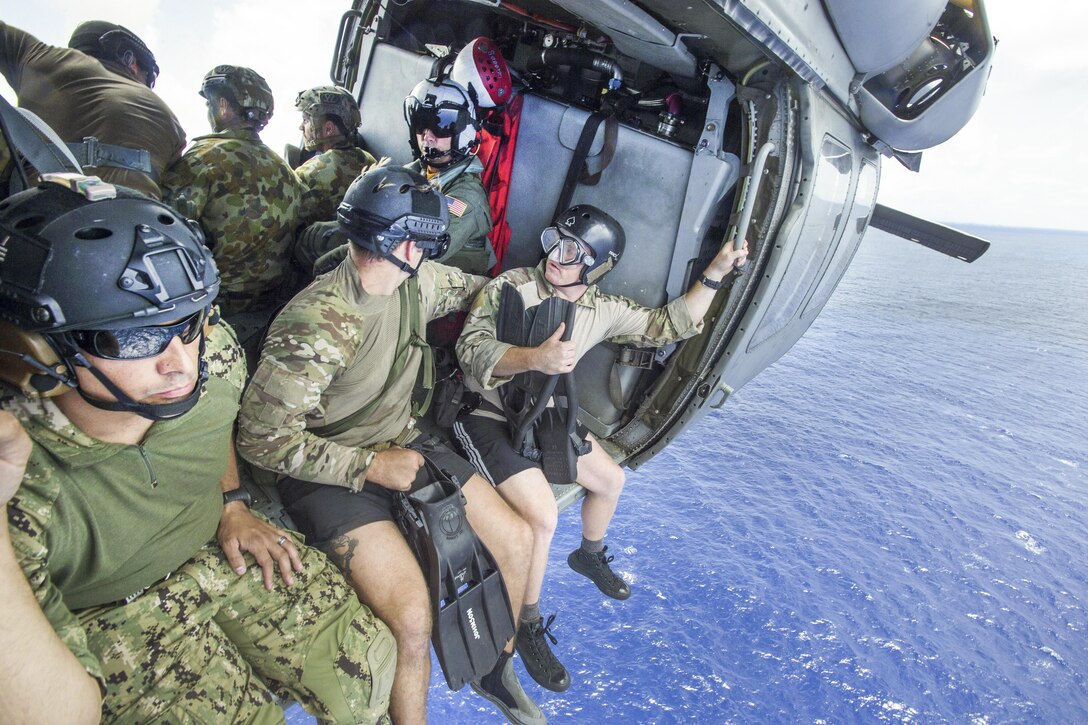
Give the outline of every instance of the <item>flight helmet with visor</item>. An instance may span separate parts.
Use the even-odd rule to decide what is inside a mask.
[[[409,128],[409,141],[414,157],[435,168],[443,168],[461,161],[476,151],[479,142],[478,138],[479,124],[475,107],[464,87],[452,80],[431,78],[418,83],[404,102],[404,116]],[[435,162],[447,153],[433,148],[420,148],[416,136],[429,129],[437,138],[451,138],[450,159],[444,162]]]
[[[503,108],[513,96],[513,91],[510,72],[506,62],[494,41],[483,36],[472,39],[458,54],[450,72],[450,78],[465,88],[475,105],[480,108]]]

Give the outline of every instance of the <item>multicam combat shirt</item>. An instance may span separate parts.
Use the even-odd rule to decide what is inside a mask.
[[[331,272],[317,279],[290,302],[270,327],[255,375],[244,395],[239,419],[238,450],[243,457],[262,468],[302,480],[361,489],[375,452],[385,447],[409,428],[411,397],[422,360],[420,347],[410,346],[406,365],[397,380],[386,381],[394,364],[401,321],[399,295],[407,288],[404,284],[391,296],[370,295],[363,287],[350,256]],[[487,279],[426,260],[419,270],[419,287],[424,322],[466,308]],[[339,435],[324,439],[309,431],[346,418],[376,399],[385,387],[381,402],[365,421]]]
[[[663,307],[654,309],[641,306],[629,298],[602,292],[592,284],[578,300],[571,339],[575,344],[575,360],[579,360],[593,346],[605,340],[615,343],[657,347],[693,336],[702,330],[702,324],[695,325],[684,297],[678,297]],[[473,304],[456,347],[461,366],[466,373],[466,384],[469,389],[481,394],[491,405],[486,407],[503,409],[497,388],[512,378],[493,376],[495,366],[513,345],[499,341],[495,335],[502,289],[505,284],[512,284],[520,294],[527,311],[555,294],[555,289],[544,277],[545,259],[536,267],[509,270],[488,283]],[[500,417],[479,408],[475,414],[496,418]]]

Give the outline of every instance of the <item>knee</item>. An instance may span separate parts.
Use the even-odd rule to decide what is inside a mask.
[[[602,472],[599,485],[599,493],[610,499],[618,499],[622,492],[625,482],[625,474],[622,468],[613,463]]]
[[[323,721],[342,723],[375,722],[388,710],[397,661],[397,643],[390,629],[366,606],[359,604],[351,615],[347,609],[342,615],[352,618],[346,627],[332,626],[324,628],[311,643],[301,678],[301,690],[289,687],[311,711],[323,712]]]
[[[426,654],[429,646],[432,630],[432,619],[429,602],[424,598],[414,597],[393,608],[393,613],[384,617],[396,640],[398,653],[401,659],[416,659],[421,653]]]
[[[557,507],[553,500],[550,505],[545,504],[534,508],[531,513],[527,518],[527,522],[533,539],[551,539],[557,527],[558,515]]]

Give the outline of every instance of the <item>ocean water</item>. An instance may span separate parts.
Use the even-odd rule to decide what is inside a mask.
[[[565,513],[555,539],[541,610],[557,613],[555,651],[572,673],[573,687],[562,695],[539,688],[514,660],[522,681],[552,722],[618,723],[1083,722],[1088,720],[1088,454],[1088,234],[986,228],[977,230],[995,242],[988,253],[971,266],[871,229],[828,307],[791,351],[644,467],[631,472],[608,541],[634,594],[626,603],[609,600],[566,566],[566,554],[580,542],[577,511]],[[430,698],[431,723],[499,723],[505,719],[470,691],[448,692],[436,668]]]

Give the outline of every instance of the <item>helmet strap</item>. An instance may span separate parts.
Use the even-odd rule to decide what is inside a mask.
[[[602,264],[591,270],[587,267],[583,272],[581,276],[581,284],[589,285],[594,284],[602,278],[615,266],[615,261],[612,255],[610,255]]]
[[[463,160],[464,155],[452,148],[446,152],[438,152],[438,157],[449,155],[449,160],[442,162],[435,161],[432,154],[438,150],[428,147],[423,147],[419,155],[419,157],[423,164],[433,169],[441,171]]]
[[[73,362],[87,369],[117,400],[105,401],[88,396],[81,387],[76,387],[80,395],[89,405],[106,411],[132,413],[153,421],[161,421],[177,418],[191,410],[196,404],[209,375],[207,363],[204,357],[205,349],[205,339],[202,333],[200,346],[198,377],[192,392],[183,399],[171,403],[161,404],[140,403],[132,398],[90,362],[82,352],[78,352],[71,358]]]
[[[396,266],[411,277],[416,277],[423,262],[427,257],[423,255],[418,266],[413,267],[406,261],[395,256],[391,250],[388,254],[384,255],[384,258]]]

